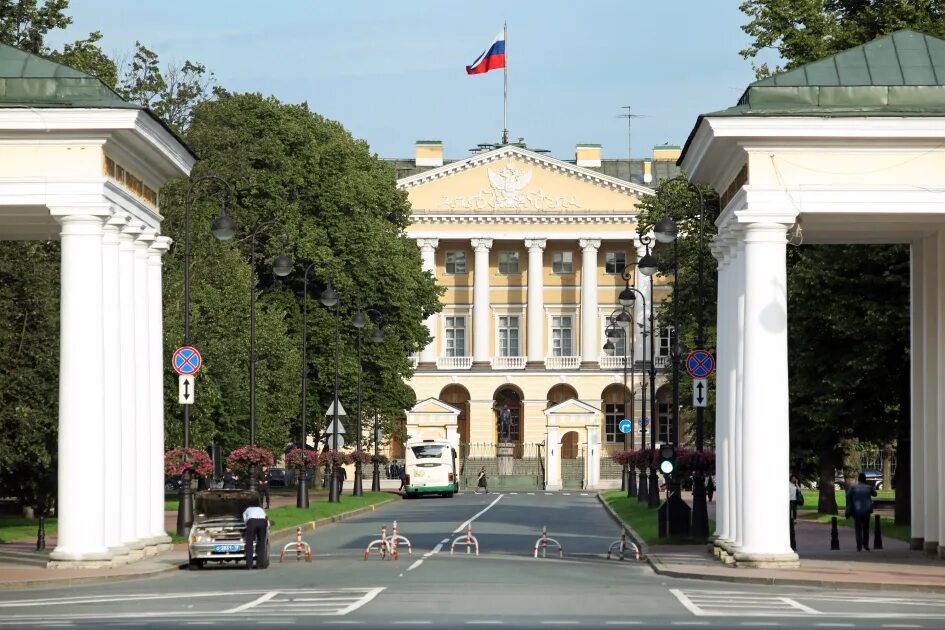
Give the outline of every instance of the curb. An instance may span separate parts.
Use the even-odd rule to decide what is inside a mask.
[[[642,538],[631,526],[621,519],[605,500],[599,491],[596,496],[605,510],[618,525],[625,531],[632,541],[640,549],[641,560],[645,560],[652,567],[656,570],[649,557],[649,550],[648,545],[644,542]]]
[[[296,535],[296,531],[300,526],[303,532],[315,530],[316,528],[331,524],[371,511],[375,511],[380,507],[393,502],[396,499],[390,499],[380,503],[367,506],[344,512],[328,517],[321,518],[314,521],[308,521],[292,526],[270,531],[270,540],[275,539],[290,538]]]

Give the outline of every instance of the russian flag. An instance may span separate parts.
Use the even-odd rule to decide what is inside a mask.
[[[505,37],[503,28],[495,38],[489,47],[470,65],[466,67],[466,72],[470,75],[486,73],[491,70],[505,68]]]

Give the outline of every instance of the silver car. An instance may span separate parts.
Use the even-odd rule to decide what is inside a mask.
[[[197,492],[194,497],[195,507],[195,514],[188,541],[189,565],[190,569],[201,569],[206,562],[239,562],[245,560],[245,550],[243,513],[248,507],[260,505],[259,496],[256,492],[243,490],[209,490]],[[259,568],[269,568],[269,535],[267,530],[264,549],[256,548],[254,554]]]

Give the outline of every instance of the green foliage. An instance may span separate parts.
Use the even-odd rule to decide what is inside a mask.
[[[52,30],[65,28],[72,23],[72,18],[65,15],[64,11],[68,8],[69,0],[46,0],[41,4],[36,0],[0,0],[0,42],[5,43],[35,54],[42,54],[46,52],[44,40],[47,33]]]
[[[97,31],[90,34],[88,38],[64,45],[61,52],[52,52],[49,57],[59,63],[67,65],[73,68],[94,76],[113,89],[115,88],[118,82],[118,68],[115,62],[106,55],[97,44],[102,38],[102,33]]]

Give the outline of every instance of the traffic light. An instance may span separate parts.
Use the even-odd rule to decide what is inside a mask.
[[[664,475],[669,476],[672,474],[675,468],[676,453],[675,446],[670,444],[664,444],[660,446],[659,455],[660,459],[659,464],[659,469]]]

